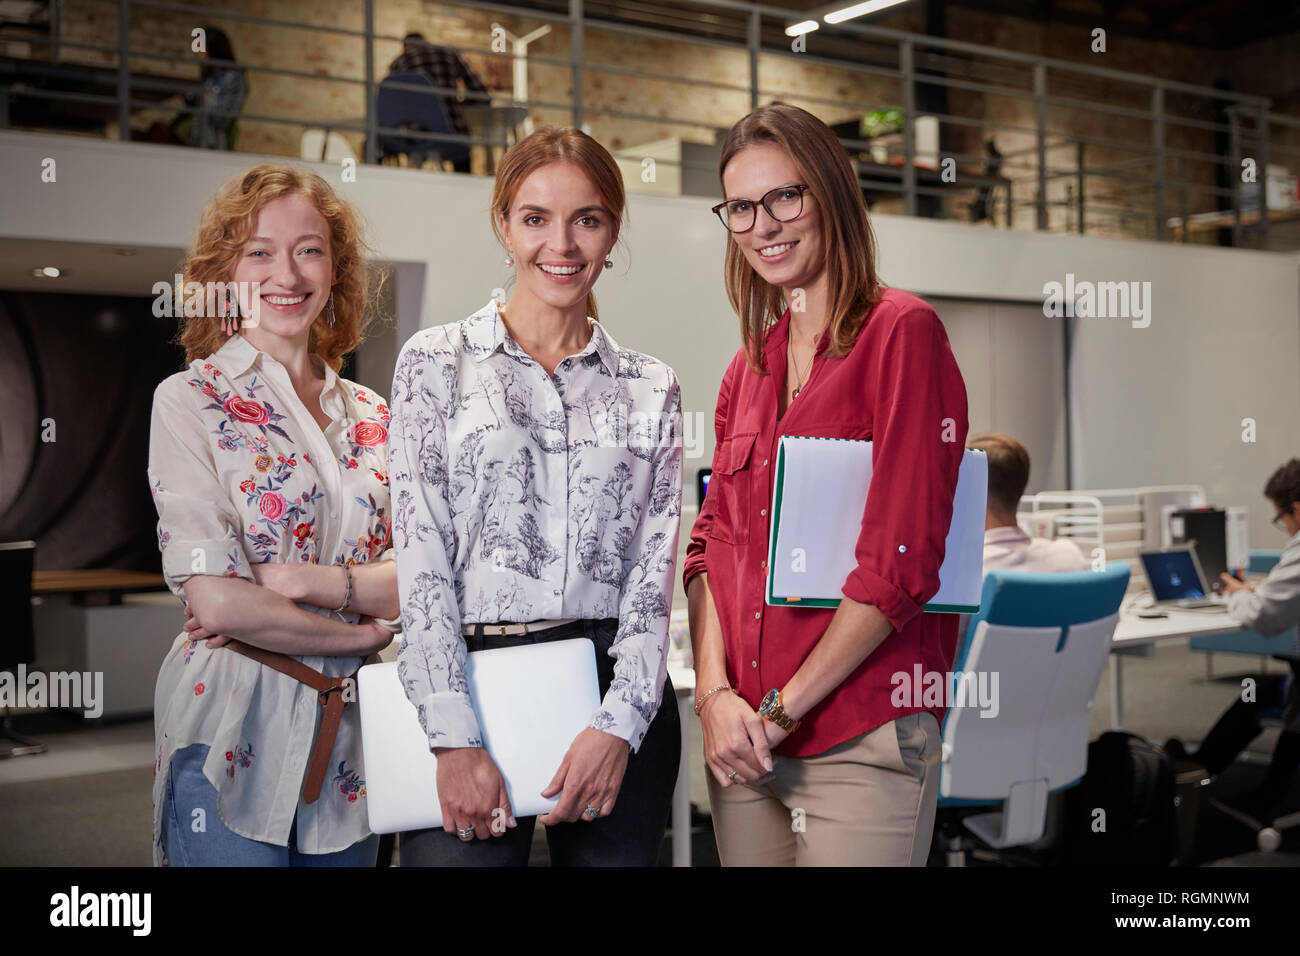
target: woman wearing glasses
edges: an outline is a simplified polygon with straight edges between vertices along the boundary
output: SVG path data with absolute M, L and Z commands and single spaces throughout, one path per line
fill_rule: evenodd
M 606 268 L 625 212 L 620 170 L 608 152 L 580 130 L 538 129 L 510 150 L 498 171 L 491 205 L 493 226 L 515 275 L 514 293 L 503 306 L 494 300 L 463 321 L 420 331 L 403 347 L 395 370 L 390 445 L 395 541 L 405 637 L 398 660 L 403 682 L 435 754 L 443 827 L 402 834 L 401 863 L 407 865 L 526 865 L 536 818 L 546 825 L 551 858 L 555 865 L 654 865 L 660 852 L 680 759 L 680 723 L 665 658 L 681 502 L 680 392 L 672 369 L 652 357 L 619 346 L 597 318 L 592 288 Z M 467 652 L 586 636 L 595 643 L 602 703 L 574 740 L 543 796 L 559 796 L 552 812 L 515 821 L 499 769 L 485 749 L 466 687 Z
M 742 346 L 725 372 L 715 411 L 716 444 L 710 488 L 692 532 L 684 568 L 714 825 L 723 865 L 923 865 L 928 855 L 937 798 L 942 704 L 921 706 L 897 693 L 895 675 L 951 671 L 956 640 L 956 616 L 922 613 L 921 607 L 935 593 L 967 429 L 966 390 L 941 322 L 926 302 L 881 285 L 875 271 L 875 243 L 854 172 L 834 133 L 812 115 L 793 106 L 775 105 L 751 113 L 730 130 L 719 164 L 725 201 L 714 208 L 728 231 L 725 278 L 730 301 L 740 317 Z M 773 470 L 781 435 L 873 440 L 873 474 L 864 514 L 844 517 L 861 524 L 856 566 L 844 582 L 838 609 L 767 607 L 764 600 Z

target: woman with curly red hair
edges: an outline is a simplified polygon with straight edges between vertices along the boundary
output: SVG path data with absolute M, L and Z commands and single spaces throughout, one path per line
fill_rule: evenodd
M 160 667 L 155 696 L 154 860 L 161 865 L 374 865 L 378 841 L 368 828 L 359 726 L 350 679 L 366 657 L 389 644 L 399 616 L 396 573 L 391 559 L 387 448 L 388 407 L 380 395 L 338 376 L 343 357 L 362 342 L 370 284 L 357 215 L 320 177 L 285 166 L 262 165 L 229 180 L 208 205 L 184 270 L 186 305 L 181 336 L 189 367 L 159 383 L 154 395 L 148 468 L 165 579 L 191 616 Z M 195 315 L 194 307 L 213 288 L 217 314 Z

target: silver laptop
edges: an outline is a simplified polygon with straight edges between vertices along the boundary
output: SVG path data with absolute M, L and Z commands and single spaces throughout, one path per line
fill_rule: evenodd
M 1189 547 L 1167 549 L 1139 552 L 1155 605 L 1180 608 L 1197 608 L 1226 607 L 1226 599 L 1214 593 L 1206 581 L 1194 549 Z
M 467 677 L 469 693 L 487 749 L 503 774 L 515 817 L 541 815 L 554 807 L 560 797 L 544 798 L 540 795 L 550 782 L 574 738 L 586 727 L 601 703 L 594 645 L 589 639 L 581 638 L 469 653 Z M 367 665 L 358 673 L 358 701 L 360 708 L 367 808 L 372 831 L 386 833 L 443 826 L 436 786 L 436 758 L 432 753 L 414 707 L 401 687 L 395 662 Z

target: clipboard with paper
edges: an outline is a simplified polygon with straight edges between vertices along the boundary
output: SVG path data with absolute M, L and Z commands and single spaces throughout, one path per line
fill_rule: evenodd
M 855 553 L 872 473 L 872 444 L 871 440 L 784 436 L 779 441 L 774 485 L 765 603 L 775 606 L 835 607 L 841 602 L 843 584 L 857 564 Z M 987 457 L 983 451 L 967 449 L 962 457 L 938 591 L 922 609 L 932 613 L 978 613 L 983 575 L 983 542 L 987 497 Z

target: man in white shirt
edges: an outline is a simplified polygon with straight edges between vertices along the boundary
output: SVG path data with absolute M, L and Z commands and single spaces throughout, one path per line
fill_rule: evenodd
M 1031 538 L 1018 525 L 1016 518 L 1017 507 L 1028 483 L 1030 464 L 1028 450 L 1011 435 L 1003 433 L 983 433 L 967 440 L 967 448 L 984 450 L 988 460 L 988 485 L 983 560 L 984 574 L 996 569 L 1046 573 L 1082 571 L 1088 569 L 1088 562 L 1076 544 L 1068 539 Z M 971 615 L 960 615 L 958 627 L 959 640 L 964 639 Z
M 1018 527 L 1015 511 L 1028 483 L 1030 467 L 1029 454 L 1023 445 L 1012 436 L 1002 433 L 985 433 L 968 440 L 967 448 L 984 450 L 988 459 L 988 498 L 983 560 L 984 572 L 1000 569 L 1034 572 L 1069 572 L 1087 570 L 1087 559 L 1075 543 L 1067 539 L 1032 538 Z

